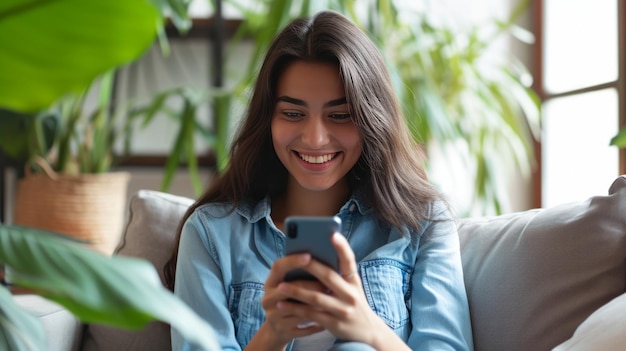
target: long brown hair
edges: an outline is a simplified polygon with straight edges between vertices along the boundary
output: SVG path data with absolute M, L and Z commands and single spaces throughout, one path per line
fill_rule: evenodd
M 273 197 L 284 191 L 287 181 L 287 171 L 277 157 L 272 144 L 270 127 L 276 101 L 276 90 L 278 79 L 289 64 L 297 60 L 334 63 L 338 65 L 351 115 L 362 136 L 363 151 L 360 159 L 351 171 L 349 177 L 366 195 L 380 218 L 391 225 L 400 228 L 407 227 L 412 231 L 420 230 L 420 222 L 429 218 L 430 203 L 442 196 L 428 181 L 423 165 L 423 153 L 410 135 L 396 98 L 383 58 L 375 45 L 355 24 L 340 14 L 324 10 L 310 19 L 296 19 L 289 23 L 275 38 L 267 53 L 256 81 L 249 106 L 230 151 L 230 162 L 228 167 L 186 213 L 179 227 L 171 258 L 166 265 L 164 271 L 168 288 L 173 289 L 180 236 L 183 223 L 199 205 L 214 202 L 232 203 L 233 208 L 242 203 L 257 202 L 267 196 Z

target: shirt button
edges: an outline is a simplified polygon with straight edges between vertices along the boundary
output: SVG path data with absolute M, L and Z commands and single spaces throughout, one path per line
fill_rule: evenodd
M 350 212 L 354 212 L 356 208 L 356 205 L 355 204 L 351 204 L 350 208 L 349 209 Z

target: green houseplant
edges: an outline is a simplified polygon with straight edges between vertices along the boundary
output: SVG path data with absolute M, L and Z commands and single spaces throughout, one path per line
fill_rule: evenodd
M 70 1 L 47 4 L 43 2 L 6 1 L 1 23 L 3 33 L 16 32 L 19 36 L 2 38 L 3 46 L 7 48 L 0 56 L 0 62 L 7 70 L 3 77 L 0 99 L 2 130 L 14 137 L 1 140 L 0 147 L 19 163 L 26 164 L 18 186 L 15 213 L 15 223 L 49 229 L 95 241 L 94 246 L 104 251 L 111 251 L 116 236 L 108 233 L 113 228 L 121 228 L 128 175 L 119 173 L 109 173 L 114 119 L 109 117 L 109 110 L 112 73 L 103 73 L 111 64 L 120 65 L 140 54 L 154 39 L 156 18 L 160 15 L 156 7 L 148 3 L 135 2 L 125 8 L 115 4 L 94 3 L 92 8 L 76 6 Z M 93 112 L 84 110 L 84 101 L 92 80 L 102 76 L 98 105 Z M 89 213 L 100 213 L 111 218 L 89 224 L 80 222 L 92 217 L 72 213 L 70 207 L 84 209 Z M 64 45 L 82 39 L 93 39 L 79 49 L 63 50 Z M 97 205 L 97 196 L 108 196 L 111 206 L 106 207 Z M 114 28 L 111 33 L 104 33 L 92 27 L 94 23 Z M 11 121 L 24 115 L 29 115 L 27 124 L 16 124 Z M 33 42 L 42 42 L 37 47 L 41 52 L 29 49 Z M 91 28 L 78 36 L 77 27 Z M 93 16 L 93 11 L 101 11 L 103 17 Z M 129 22 L 130 17 L 138 17 L 137 23 Z M 34 194 L 46 194 L 44 201 Z M 92 57 L 106 53 L 102 60 Z M 123 36 L 130 31 L 137 36 Z M 116 12 L 121 16 L 109 20 Z M 53 25 L 44 30 L 41 25 Z M 36 174 L 42 169 L 48 174 Z M 41 212 L 51 214 L 41 217 Z M 93 234 L 98 232 L 98 225 L 103 233 Z
M 127 187 L 130 176 L 127 172 L 110 172 L 113 161 L 113 149 L 116 138 L 122 134 L 117 125 L 121 112 L 111 112 L 113 70 L 103 73 L 98 81 L 90 86 L 99 88 L 98 104 L 90 114 L 84 107 L 88 91 L 63 96 L 49 109 L 36 115 L 30 129 L 24 130 L 27 136 L 24 150 L 25 173 L 19 181 L 14 213 L 14 223 L 56 231 L 90 242 L 92 247 L 104 253 L 111 254 L 118 240 L 118 233 L 123 224 Z M 126 121 L 132 120 L 132 115 L 126 113 Z
M 174 1 L 149 3 L 142 0 L 95 0 L 86 2 L 74 0 L 46 1 L 8 0 L 0 4 L 0 66 L 4 68 L 0 80 L 0 107 L 14 118 L 1 118 L 0 122 L 19 131 L 35 129 L 40 132 L 44 130 L 38 122 L 51 120 L 38 114 L 64 95 L 82 91 L 100 74 L 136 58 L 153 42 L 162 20 L 159 8 L 178 9 L 170 6 Z M 153 266 L 142 260 L 120 257 L 108 257 L 98 254 L 78 243 L 50 232 L 26 227 L 1 224 L 0 229 L 0 264 L 6 268 L 7 278 L 16 285 L 27 288 L 66 307 L 82 320 L 129 328 L 138 328 L 155 319 L 169 323 L 187 337 L 208 350 L 217 350 L 212 329 L 161 285 Z M 16 305 L 6 287 L 0 285 L 0 349 L 17 350 L 45 350 L 44 332 L 39 322 Z M 0 127 L 4 134 L 16 137 L 2 138 L 4 151 L 16 157 L 27 157 L 23 148 L 29 140 L 10 134 L 8 129 Z M 133 284 L 130 289 L 118 282 Z M 23 137 L 38 134 L 19 134 Z

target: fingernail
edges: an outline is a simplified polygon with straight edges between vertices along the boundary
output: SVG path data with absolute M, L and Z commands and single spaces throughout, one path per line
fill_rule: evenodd
M 299 258 L 299 262 L 303 264 L 305 264 L 309 262 L 311 258 L 311 255 L 308 253 L 304 253 L 306 254 L 301 254 Z
M 340 240 L 347 241 L 345 237 L 341 234 L 339 233 L 335 233 L 333 234 L 334 238 L 332 239 L 336 240 Z

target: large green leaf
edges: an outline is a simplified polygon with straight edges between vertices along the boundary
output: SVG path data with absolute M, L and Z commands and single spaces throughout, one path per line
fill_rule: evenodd
M 41 322 L 35 317 L 23 309 L 15 303 L 11 294 L 6 288 L 0 286 L 0 350 L 7 350 L 17 351 L 26 350 L 43 350 L 46 348 L 44 327 Z
M 160 15 L 156 7 L 145 0 L 3 0 L 0 3 L 0 75 L 0 107 L 25 112 L 33 112 L 46 108 L 63 94 L 83 90 L 97 76 L 107 70 L 135 59 L 153 43 Z
M 182 334 L 189 341 L 197 344 L 206 350 L 218 350 L 212 328 L 185 304 L 163 286 L 153 266 L 148 262 L 140 259 L 120 256 L 108 257 L 81 246 L 81 244 L 44 231 L 18 226 L 0 226 L 0 263 L 4 263 L 8 267 L 7 278 L 14 284 L 34 290 L 43 296 L 62 305 L 84 322 L 105 324 L 132 329 L 142 328 L 147 322 L 155 319 L 168 323 Z

